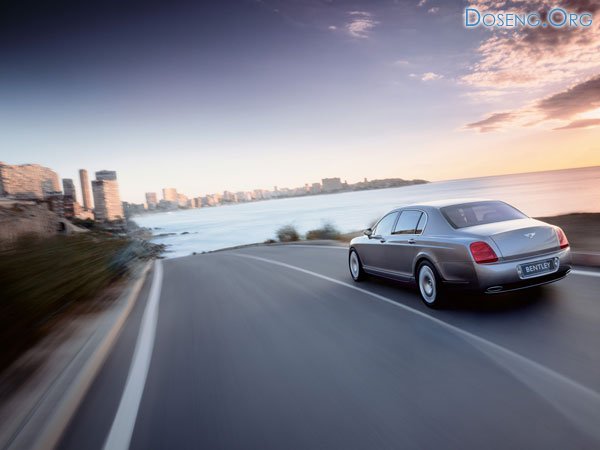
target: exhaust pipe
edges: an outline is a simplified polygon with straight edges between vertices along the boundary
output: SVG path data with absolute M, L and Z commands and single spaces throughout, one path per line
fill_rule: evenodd
M 497 293 L 502 291 L 503 290 L 503 286 L 493 286 L 486 289 L 486 293 Z

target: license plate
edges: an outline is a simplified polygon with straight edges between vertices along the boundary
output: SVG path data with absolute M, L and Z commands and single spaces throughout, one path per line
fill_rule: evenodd
M 521 278 L 528 278 L 537 276 L 553 272 L 557 270 L 557 265 L 554 259 L 546 259 L 548 260 L 537 261 L 529 263 L 524 264 L 520 264 L 517 268 L 518 273 Z

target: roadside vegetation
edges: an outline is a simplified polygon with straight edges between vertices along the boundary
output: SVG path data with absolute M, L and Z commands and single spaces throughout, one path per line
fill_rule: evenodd
M 277 237 L 280 242 L 292 242 L 300 240 L 300 235 L 294 226 L 290 224 L 291 225 L 285 225 L 279 228 L 276 233 Z
M 152 245 L 142 241 L 90 233 L 42 238 L 32 236 L 22 237 L 9 247 L 0 251 L 0 343 L 2 347 L 0 354 L 0 371 L 43 335 L 51 321 L 72 307 L 95 298 L 107 287 L 127 274 L 134 259 L 152 256 Z
M 330 222 L 325 222 L 321 228 L 316 229 L 308 231 L 306 235 L 306 240 L 338 240 L 341 235 L 340 231 Z
M 278 242 L 293 242 L 303 240 L 332 240 L 347 241 L 361 233 L 349 233 L 343 234 L 330 222 L 324 222 L 320 228 L 309 230 L 304 237 L 294 226 L 295 225 L 290 224 L 280 227 L 276 232 L 277 240 L 270 239 L 264 242 L 268 244 Z

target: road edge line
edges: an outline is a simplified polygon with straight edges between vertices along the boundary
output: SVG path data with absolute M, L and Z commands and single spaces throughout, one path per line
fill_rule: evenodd
M 134 352 L 119 405 L 112 422 L 111 427 L 103 445 L 103 449 L 114 450 L 128 450 L 134 429 L 153 353 L 162 285 L 163 275 L 162 263 L 159 259 L 155 266 L 155 270 L 150 291 L 142 319 L 139 332 L 137 338 Z
M 572 269 L 570 273 L 576 275 L 586 276 L 595 277 L 600 277 L 600 272 L 589 271 L 589 270 Z
M 69 373 L 76 365 L 80 355 L 91 341 L 95 332 L 91 334 L 77 353 L 56 379 L 54 379 L 6 447 L 8 449 L 17 448 L 26 445 L 33 449 L 45 450 L 55 448 L 68 426 L 118 337 L 122 328 L 138 298 L 151 266 L 149 261 L 143 267 L 140 274 L 126 294 L 125 305 L 119 313 L 118 317 L 105 335 L 101 342 L 83 364 L 83 368 L 79 369 L 73 381 L 68 381 Z M 35 416 L 39 414 L 44 414 L 43 409 L 49 408 L 51 412 L 50 419 Z M 28 430 L 32 426 L 36 429 L 35 422 L 42 422 L 42 429 Z M 64 392 L 57 392 L 65 382 L 68 387 Z M 58 399 L 55 406 L 47 404 L 52 402 L 53 397 Z M 29 440 L 29 446 L 25 443 Z M 35 436 L 32 440 L 31 435 Z

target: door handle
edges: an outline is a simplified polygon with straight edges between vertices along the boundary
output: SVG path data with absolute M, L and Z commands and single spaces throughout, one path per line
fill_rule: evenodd
M 412 238 L 411 237 L 408 241 L 409 244 L 415 244 L 416 242 L 416 240 Z

